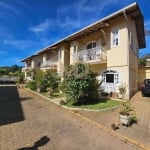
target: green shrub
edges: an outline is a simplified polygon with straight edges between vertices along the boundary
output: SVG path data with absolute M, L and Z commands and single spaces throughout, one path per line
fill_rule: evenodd
M 47 73 L 45 74 L 43 82 L 45 83 L 47 88 L 49 88 L 53 90 L 56 90 L 57 89 L 60 82 L 60 77 L 55 73 L 48 71 L 49 72 L 45 72 Z
M 81 104 L 90 103 L 94 102 L 98 100 L 98 89 L 100 85 L 96 78 L 96 73 L 90 70 L 89 64 L 77 63 L 76 64 L 72 66 L 73 65 L 68 66 L 65 71 L 64 74 L 65 94 L 66 93 L 67 100 L 71 100 L 74 101 L 74 104 Z
M 60 82 L 58 86 L 60 92 L 61 90 L 64 94 L 65 92 L 65 84 L 63 80 L 62 82 Z
M 35 81 L 31 81 L 27 83 L 27 87 L 30 89 L 35 91 L 37 87 L 36 84 L 36 82 Z

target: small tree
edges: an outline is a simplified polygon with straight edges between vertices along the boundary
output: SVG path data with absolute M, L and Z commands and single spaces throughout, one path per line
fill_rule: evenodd
M 35 70 L 34 77 L 36 84 L 38 92 L 41 92 L 46 90 L 46 85 L 44 83 L 44 72 L 42 71 L 37 70 L 36 72 Z
M 93 72 L 91 70 L 88 64 L 78 63 L 74 64 L 76 65 L 71 65 L 67 67 L 64 73 L 64 79 L 65 91 L 67 98 L 67 100 L 73 100 L 75 105 L 76 104 L 89 103 L 90 103 L 97 100 L 98 98 L 98 92 L 99 84 L 96 78 L 96 74 Z
M 18 82 L 17 80 L 18 84 L 23 84 L 24 82 L 24 73 L 20 72 L 18 72 Z
M 122 96 L 123 99 L 126 92 L 126 84 L 125 83 L 121 83 L 121 85 L 119 87 L 119 91 Z
M 44 77 L 44 81 L 47 85 L 47 88 L 52 89 L 50 90 L 54 90 L 57 89 L 60 81 L 60 77 L 55 73 L 53 73 L 49 71 L 47 72 L 46 73 Z

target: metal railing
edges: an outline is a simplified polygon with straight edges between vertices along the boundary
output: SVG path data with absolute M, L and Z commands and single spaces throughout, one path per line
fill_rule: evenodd
M 58 60 L 58 56 L 59 55 L 53 57 L 53 58 L 42 63 L 40 67 L 42 68 L 53 67 L 57 67 Z
M 74 58 L 81 61 L 85 61 L 98 60 L 102 60 L 100 61 L 105 60 L 106 60 L 107 56 L 106 55 L 106 50 L 101 47 L 96 47 L 91 49 L 79 51 L 77 54 L 74 54 Z
M 31 70 L 31 67 L 29 66 L 24 67 L 22 68 L 22 72 Z

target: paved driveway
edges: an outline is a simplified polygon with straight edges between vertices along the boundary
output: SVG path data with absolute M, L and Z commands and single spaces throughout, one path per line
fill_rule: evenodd
M 0 118 L 1 122 L 0 131 L 0 150 L 14 150 L 18 149 L 23 150 L 121 150 L 133 150 L 137 149 L 135 146 L 124 142 L 110 135 L 106 132 L 89 122 L 72 113 L 57 106 L 45 100 L 22 89 L 17 90 L 16 86 L 6 86 L 4 87 L 0 86 Z
M 150 147 L 150 97 L 143 97 L 141 96 L 141 92 L 137 92 L 135 96 L 132 97 L 131 102 L 131 103 L 135 110 L 137 119 L 138 119 L 138 123 L 137 124 L 133 124 L 132 126 L 127 128 L 123 127 L 120 127 L 120 129 L 116 131 L 116 132 L 126 136 L 135 140 L 139 143 L 146 145 L 149 147 Z M 81 114 L 109 128 L 111 128 L 111 124 L 113 123 L 117 124 L 120 123 L 118 119 L 118 110 L 116 109 L 112 110 L 109 110 L 101 112 L 90 112 L 80 111 Z

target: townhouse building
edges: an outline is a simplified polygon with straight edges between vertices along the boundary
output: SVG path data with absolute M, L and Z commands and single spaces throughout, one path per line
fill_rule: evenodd
M 22 60 L 25 64 L 23 70 L 25 73 L 25 77 L 28 78 L 27 73 L 30 69 L 49 70 L 56 72 L 62 75 L 65 67 L 71 64 L 73 64 L 79 61 L 88 63 L 94 71 L 96 71 L 98 75 L 98 79 L 103 81 L 101 88 L 107 92 L 119 92 L 119 86 L 123 83 L 126 87 L 126 91 L 125 98 L 129 99 L 138 89 L 138 61 L 139 49 L 146 48 L 145 40 L 144 25 L 144 21 L 143 16 L 137 3 L 132 3 L 126 7 L 105 17 L 90 25 L 68 36 L 61 40 L 56 42 L 41 50 L 34 55 L 28 57 Z

